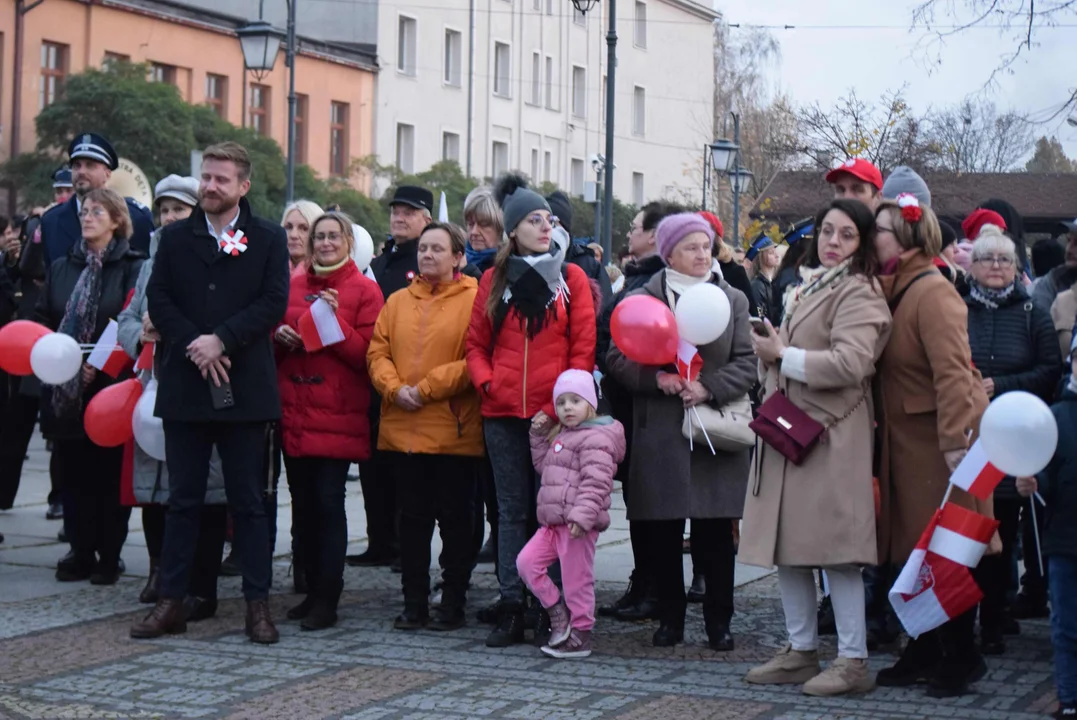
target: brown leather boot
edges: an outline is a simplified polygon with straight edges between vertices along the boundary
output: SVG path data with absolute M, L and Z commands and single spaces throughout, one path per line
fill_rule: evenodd
M 130 637 L 137 639 L 151 639 L 160 637 L 167 634 L 180 634 L 186 631 L 185 609 L 181 599 L 159 599 L 149 614 L 141 621 L 134 624 L 130 631 Z
M 261 644 L 273 644 L 279 642 L 279 634 L 272 621 L 267 600 L 257 600 L 247 602 L 245 629 L 246 634 L 253 642 Z

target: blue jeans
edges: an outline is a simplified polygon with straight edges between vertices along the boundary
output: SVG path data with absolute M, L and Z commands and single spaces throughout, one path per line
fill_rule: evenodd
M 1077 599 L 1077 556 L 1052 555 L 1048 559 L 1049 592 L 1051 607 L 1051 622 L 1057 692 L 1060 703 L 1064 705 L 1077 705 L 1077 615 L 1071 611 Z
M 501 600 L 520 604 L 524 599 L 524 588 L 517 569 L 517 557 L 535 530 L 535 506 L 537 494 L 536 474 L 532 462 L 529 436 L 531 420 L 515 418 L 485 418 L 484 431 L 487 453 L 492 465 L 498 505 L 498 576 Z

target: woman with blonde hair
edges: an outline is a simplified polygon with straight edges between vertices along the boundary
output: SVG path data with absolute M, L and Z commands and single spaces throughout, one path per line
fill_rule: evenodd
M 294 274 L 309 265 L 310 258 L 308 247 L 309 237 L 315 221 L 324 214 L 322 208 L 312 201 L 306 200 L 298 200 L 289 205 L 283 213 L 281 223 L 286 232 L 292 273 Z

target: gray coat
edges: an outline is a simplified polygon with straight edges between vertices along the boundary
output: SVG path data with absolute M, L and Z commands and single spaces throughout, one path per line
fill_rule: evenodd
M 626 358 L 614 343 L 609 348 L 607 363 L 610 373 L 633 394 L 633 432 L 629 481 L 632 487 L 627 508 L 630 520 L 661 520 L 695 518 L 740 518 L 743 511 L 749 471 L 749 451 L 712 455 L 706 443 L 697 442 L 692 452 L 681 431 L 685 411 L 680 396 L 665 396 L 657 387 L 657 372 L 663 368 L 641 365 Z M 749 301 L 744 294 L 716 276 L 713 280 L 729 297 L 732 313 L 729 327 L 716 341 L 698 348 L 704 363 L 698 380 L 712 393 L 711 406 L 718 408 L 744 396 L 756 381 L 756 362 L 749 336 Z M 647 294 L 666 303 L 665 271 L 654 275 L 643 288 L 630 294 Z
M 150 245 L 151 258 L 142 265 L 131 301 L 118 317 L 118 343 L 130 357 L 137 359 L 141 349 L 142 318 L 147 309 L 145 291 L 153 268 L 153 256 L 156 251 L 160 234 L 158 229 L 151 238 Z M 138 504 L 168 504 L 169 498 L 167 466 L 144 452 L 136 443 L 134 450 L 133 484 L 134 496 Z M 221 461 L 215 446 L 211 457 L 205 504 L 226 504 Z M 142 371 L 140 378 L 144 388 L 152 373 Z

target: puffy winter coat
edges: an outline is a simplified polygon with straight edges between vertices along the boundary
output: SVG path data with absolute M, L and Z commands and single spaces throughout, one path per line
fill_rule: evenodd
M 541 475 L 541 485 L 537 500 L 537 518 L 540 524 L 547 527 L 576 523 L 585 531 L 604 530 L 610 526 L 609 510 L 614 476 L 618 464 L 624 460 L 626 447 L 624 428 L 619 422 L 608 416 L 601 416 L 582 423 L 577 428 L 562 428 L 551 444 L 546 434 L 531 434 L 530 439 L 533 462 L 536 469 Z
M 311 353 L 301 350 L 290 351 L 276 344 L 278 382 L 281 393 L 283 449 L 287 455 L 295 457 L 318 457 L 358 461 L 370 458 L 370 425 L 368 417 L 370 386 L 367 372 L 366 357 L 375 322 L 384 302 L 377 284 L 361 274 L 354 263 L 348 262 L 327 276 L 317 275 L 313 270 L 292 279 L 284 324 L 298 330 L 299 319 L 310 312 L 310 306 L 325 289 L 337 290 L 339 306 L 336 315 L 345 339 L 341 342 Z
M 479 396 L 470 383 L 465 357 L 466 341 L 471 310 L 478 286 L 474 278 L 462 275 L 451 282 L 433 287 L 420 276 L 407 287 L 392 294 L 378 317 L 367 358 L 371 381 L 382 399 L 378 449 L 412 453 L 481 456 L 484 451 Z M 395 404 L 397 394 L 404 385 L 416 386 L 425 405 L 417 411 L 407 411 Z
M 554 417 L 552 393 L 557 377 L 567 368 L 593 372 L 596 341 L 596 314 L 589 281 L 584 271 L 575 265 L 565 263 L 564 274 L 569 291 L 567 313 L 562 299 L 557 300 L 556 319 L 550 314 L 542 330 L 533 338 L 529 338 L 515 310 L 510 310 L 495 337 L 492 318 L 486 313 L 486 304 L 495 270 L 489 270 L 483 276 L 473 305 L 467 341 L 467 366 L 472 383 L 481 392 L 483 417 L 505 417 L 530 418 L 542 410 Z M 483 389 L 489 383 L 488 391 Z

